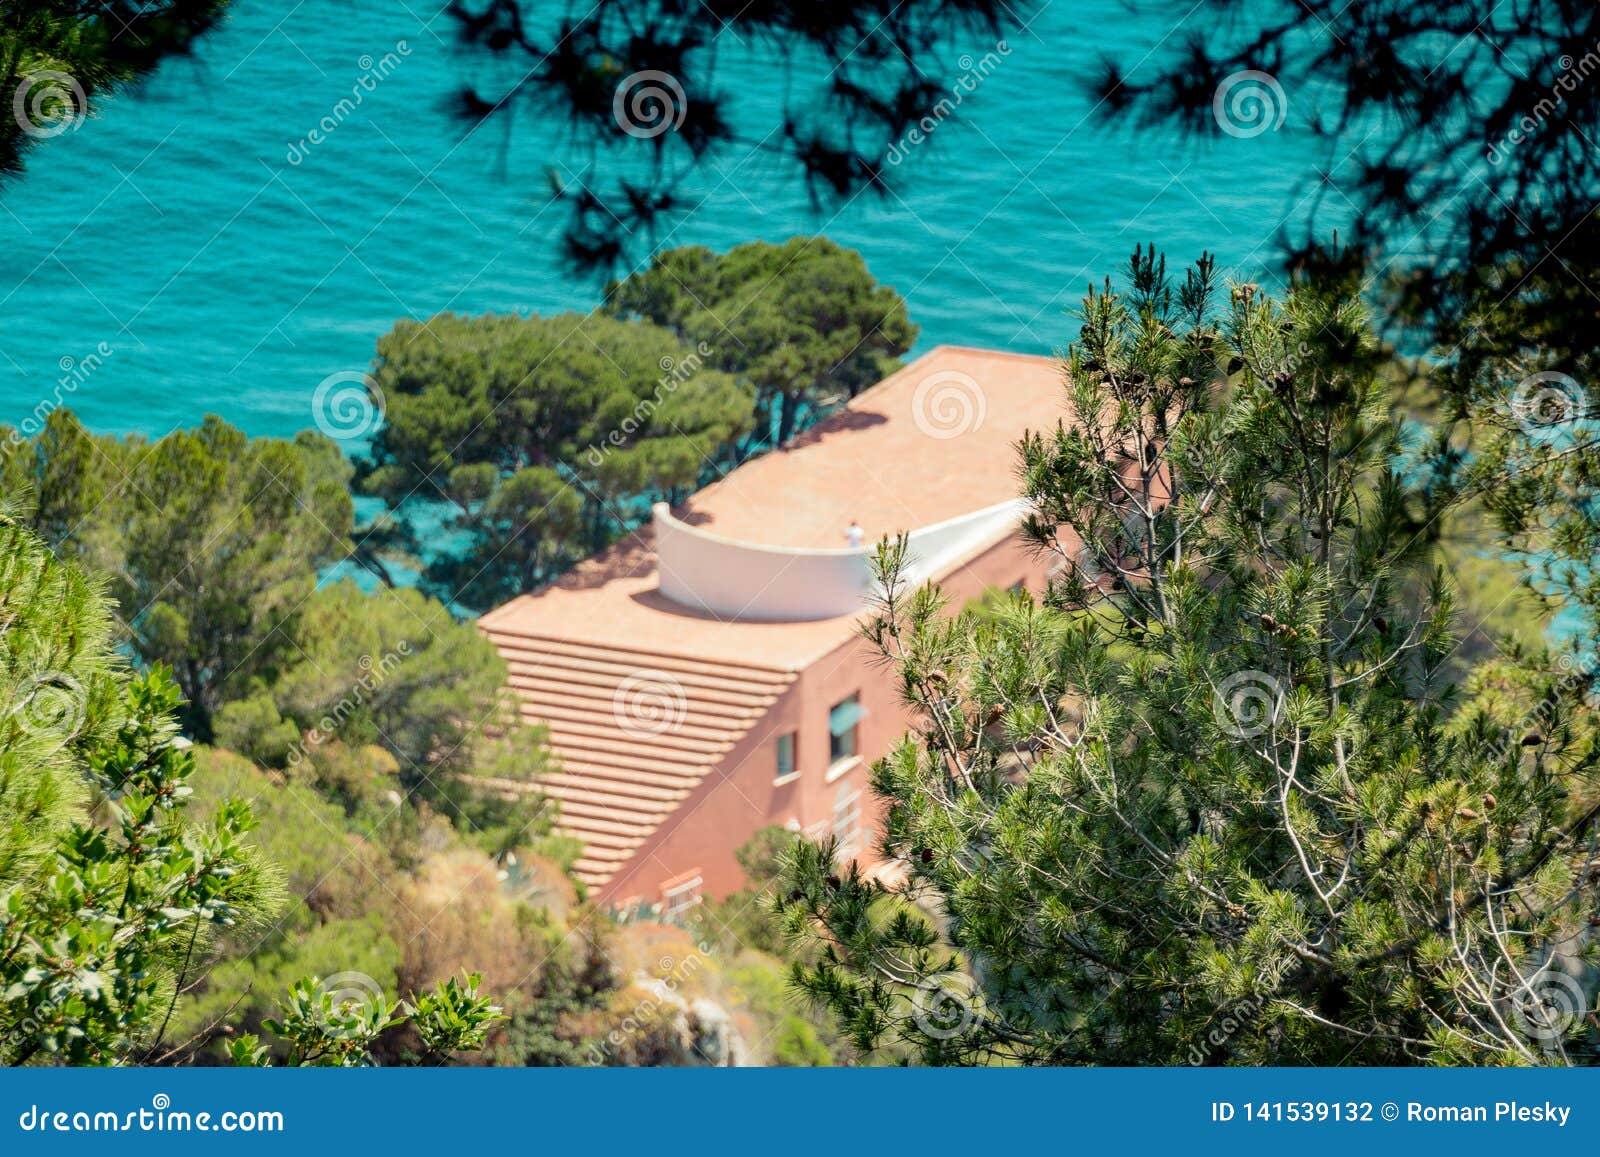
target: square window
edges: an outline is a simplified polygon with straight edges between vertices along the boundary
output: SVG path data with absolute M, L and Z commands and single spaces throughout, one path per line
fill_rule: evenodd
M 859 702 L 859 693 L 851 695 L 834 706 L 830 712 L 829 728 L 830 732 L 830 762 L 834 763 L 859 755 L 859 724 L 865 713 Z
M 775 778 L 782 780 L 796 773 L 796 733 L 790 732 L 778 736 L 775 743 Z

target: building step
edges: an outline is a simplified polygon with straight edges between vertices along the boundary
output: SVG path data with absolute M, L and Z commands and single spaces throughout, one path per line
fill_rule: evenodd
M 645 753 L 645 758 L 659 758 L 696 764 L 715 762 L 735 746 L 725 732 L 719 732 L 716 740 L 703 739 L 696 736 L 681 736 L 674 730 L 653 734 L 619 737 L 616 729 L 564 719 L 551 719 L 540 716 L 555 746 L 595 746 L 615 750 L 624 755 Z
M 591 888 L 597 889 L 603 887 L 622 865 L 608 861 L 595 860 L 584 857 L 574 862 L 573 871 L 576 876 Z
M 573 824 L 596 821 L 626 825 L 631 830 L 642 833 L 651 830 L 675 810 L 681 800 L 663 800 L 561 785 L 540 794 L 554 804 L 558 827 L 566 827 L 570 818 Z M 477 785 L 510 798 L 516 798 L 527 793 L 532 788 L 516 781 L 479 779 Z
M 731 748 L 730 732 L 747 730 L 749 724 L 736 729 L 723 726 L 708 726 L 689 712 L 658 733 L 646 731 L 644 725 L 652 721 L 640 720 L 637 738 L 622 727 L 624 721 L 615 716 L 610 701 L 588 707 L 571 701 L 561 702 L 559 690 L 546 687 L 534 692 L 514 685 L 520 696 L 519 712 L 525 720 L 548 726 L 553 731 L 564 730 L 575 735 L 606 735 L 614 741 L 624 740 L 643 745 L 656 745 L 695 751 L 721 753 Z
M 520 663 L 551 671 L 571 671 L 606 677 L 612 684 L 651 674 L 712 693 L 744 697 L 777 695 L 792 682 L 792 678 L 771 679 L 731 676 L 659 661 L 663 656 L 641 652 L 626 662 L 605 657 L 548 650 L 536 646 L 520 647 L 499 642 L 498 646 L 509 663 Z
M 589 825 L 563 825 L 559 828 L 566 834 L 583 841 L 586 854 L 592 855 L 603 849 L 622 855 L 629 854 L 643 843 L 644 835 L 636 827 L 621 831 Z
M 561 752 L 562 772 L 570 774 L 591 774 L 604 778 L 625 777 L 669 787 L 690 787 L 700 782 L 715 765 L 604 750 L 597 748 L 580 747 L 567 747 Z
M 591 671 L 572 666 L 543 664 L 534 659 L 507 658 L 510 680 L 514 683 L 520 680 L 534 685 L 558 685 L 610 704 L 618 695 L 670 699 L 703 704 L 708 712 L 746 719 L 770 706 L 777 694 L 701 686 L 679 679 L 671 673 L 640 668 L 620 676 L 607 671 Z
M 564 800 L 556 800 L 563 823 L 575 818 L 596 819 L 605 823 L 632 824 L 636 832 L 649 827 L 661 818 L 662 813 L 641 810 L 637 806 L 624 809 L 611 802 L 593 803 L 576 795 L 569 795 Z
M 609 864 L 612 870 L 624 864 L 631 858 L 632 850 L 623 850 L 597 846 L 593 848 L 586 848 L 583 859 L 600 864 Z
M 715 748 L 686 749 L 629 739 L 618 741 L 596 736 L 552 731 L 551 737 L 552 744 L 562 757 L 581 760 L 588 759 L 611 766 L 672 774 L 687 774 L 697 778 L 718 764 L 732 745 Z
M 649 650 L 567 640 L 544 636 L 515 633 L 489 626 L 484 632 L 497 646 L 507 650 L 535 651 L 611 663 L 630 671 L 649 666 L 686 675 L 720 678 L 743 686 L 765 685 L 780 689 L 795 681 L 795 672 L 759 664 L 746 664 L 735 660 L 699 658 Z
M 606 774 L 612 769 L 580 768 L 568 773 L 553 773 L 542 778 L 544 792 L 558 799 L 566 792 L 575 791 L 626 798 L 630 797 L 667 802 L 677 802 L 687 797 L 693 781 L 669 781 L 662 777 L 652 777 L 648 782 L 636 774 Z

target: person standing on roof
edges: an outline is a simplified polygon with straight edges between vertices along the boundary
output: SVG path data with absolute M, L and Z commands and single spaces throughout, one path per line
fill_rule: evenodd
M 852 518 L 845 532 L 845 537 L 849 547 L 854 548 L 861 546 L 864 540 L 864 531 L 857 521 Z

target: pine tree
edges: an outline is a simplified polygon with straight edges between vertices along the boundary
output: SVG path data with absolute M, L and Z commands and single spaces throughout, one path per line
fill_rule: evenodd
M 796 988 L 833 1011 L 861 1049 L 910 1047 L 926 1063 L 1563 1063 L 1594 1059 L 1592 982 L 1584 981 L 1597 903 L 1595 756 L 1585 700 L 1590 681 L 1544 664 L 1536 725 L 1465 701 L 1442 673 L 1456 640 L 1434 534 L 1440 515 L 1469 494 L 1411 454 L 1355 285 L 1297 281 L 1278 302 L 1249 284 L 1224 289 L 1206 259 L 1175 285 L 1154 253 L 1136 253 L 1127 291 L 1091 290 L 1065 370 L 1072 413 L 1053 431 L 1029 436 L 1019 448 L 1028 538 L 1057 563 L 1048 597 L 949 616 L 937 590 L 902 583 L 903 542 L 880 552 L 883 598 L 866 631 L 895 669 L 919 724 L 872 773 L 888 808 L 882 850 L 905 864 L 903 882 L 888 883 L 834 863 L 832 845 L 797 845 L 774 906 L 820 957 L 793 970 Z

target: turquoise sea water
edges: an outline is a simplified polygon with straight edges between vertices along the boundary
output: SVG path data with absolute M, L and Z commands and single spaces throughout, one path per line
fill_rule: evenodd
M 594 305 L 600 282 L 562 272 L 554 243 L 566 217 L 545 198 L 547 166 L 580 163 L 562 135 L 520 112 L 509 135 L 496 126 L 469 135 L 443 111 L 445 99 L 467 72 L 444 17 L 381 0 L 236 1 L 230 21 L 189 60 L 170 62 L 149 84 L 106 103 L 98 117 L 31 153 L 26 174 L 0 190 L 0 420 L 18 422 L 56 394 L 97 430 L 159 434 L 214 411 L 254 433 L 287 434 L 311 424 L 311 393 L 328 375 L 365 368 L 378 336 L 398 317 L 426 317 L 440 310 L 550 312 Z M 800 185 L 760 155 L 732 154 L 697 175 L 698 207 L 666 241 L 718 246 L 820 231 L 863 251 L 873 271 L 908 297 L 925 346 L 945 341 L 1045 353 L 1072 340 L 1068 310 L 1090 279 L 1118 270 L 1136 242 L 1157 241 L 1178 261 L 1209 248 L 1243 271 L 1271 261 L 1276 229 L 1314 186 L 1319 149 L 1303 127 L 1310 101 L 1290 93 L 1283 127 L 1253 138 L 1198 141 L 1106 125 L 1083 90 L 1101 50 L 1130 62 L 1174 46 L 1187 31 L 1111 0 L 1053 0 L 950 119 L 898 166 L 902 189 L 887 201 L 864 197 L 838 211 L 813 212 Z M 400 61 L 329 138 L 291 164 L 291 149 L 388 53 Z M 758 114 L 774 73 L 769 63 L 726 43 L 724 87 L 755 94 Z M 981 59 L 993 43 L 952 45 L 951 83 L 963 54 Z

